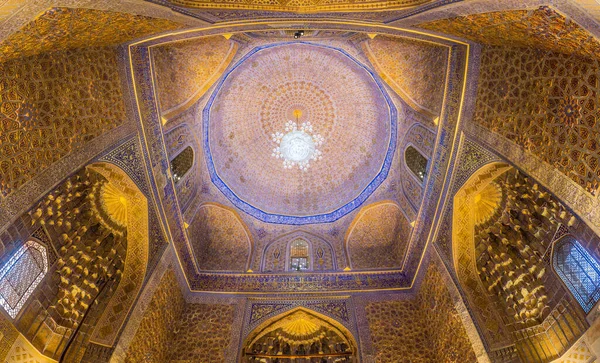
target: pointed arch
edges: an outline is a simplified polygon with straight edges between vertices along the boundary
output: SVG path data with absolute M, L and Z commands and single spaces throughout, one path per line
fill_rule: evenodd
M 119 284 L 102 314 L 92 334 L 91 341 L 108 347 L 113 345 L 124 322 L 134 304 L 142 286 L 146 274 L 149 252 L 149 226 L 148 201 L 146 197 L 127 173 L 117 166 L 106 162 L 98 162 L 86 167 L 98 173 L 107 179 L 108 183 L 99 196 L 109 219 L 119 224 L 127 231 L 127 248 L 126 259 Z
M 294 240 L 301 239 L 307 242 L 309 246 L 310 270 L 315 271 L 330 271 L 335 269 L 337 265 L 335 252 L 330 242 L 318 235 L 308 231 L 302 230 L 297 230 L 279 236 L 265 246 L 262 253 L 260 266 L 262 271 L 267 272 L 277 272 L 290 271 L 290 245 Z
M 330 357 L 342 358 L 347 357 L 353 362 L 358 360 L 358 347 L 357 342 L 353 335 L 345 326 L 333 319 L 317 312 L 303 307 L 297 307 L 269 319 L 260 324 L 246 336 L 242 345 L 240 355 L 243 362 L 251 362 L 253 358 L 273 357 L 282 358 L 295 356 L 299 350 L 303 350 L 302 357 L 313 357 L 325 358 Z

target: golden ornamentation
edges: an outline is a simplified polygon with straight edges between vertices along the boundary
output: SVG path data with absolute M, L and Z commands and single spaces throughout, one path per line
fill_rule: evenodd
M 325 357 L 330 353 L 352 356 L 356 353 L 356 345 L 349 331 L 336 321 L 304 308 L 297 308 L 265 321 L 261 324 L 249 335 L 244 344 L 244 355 L 260 357 L 265 356 L 282 357 L 298 355 L 312 355 Z
M 180 321 L 186 304 L 180 289 L 173 269 L 168 269 L 162 277 L 150 301 L 139 326 L 127 350 L 125 361 L 127 363 L 133 363 L 144 362 L 149 355 L 153 358 L 152 362 L 168 362 L 169 348 L 173 347 L 172 343 L 177 325 Z M 182 351 L 189 352 L 190 347 L 188 347 Z
M 497 185 L 493 183 L 489 183 L 485 188 L 475 195 L 473 199 L 474 205 L 474 209 L 473 213 L 476 225 L 482 224 L 489 220 L 498 210 L 501 204 L 502 198 L 503 197 L 501 188 Z
M 101 189 L 101 196 L 102 204 L 109 215 L 116 222 L 121 226 L 126 226 L 127 222 L 127 206 L 128 202 L 127 199 L 121 190 L 117 189 L 115 185 L 111 183 L 103 185 Z
M 167 20 L 125 13 L 79 8 L 71 8 L 57 7 L 44 12 L 17 32 L 11 35 L 0 44 L 0 57 L 3 61 L 45 53 L 77 48 L 113 46 L 127 42 L 154 33 L 182 28 L 184 25 Z M 96 58 L 90 57 L 90 61 Z
M 463 323 L 456 309 L 447 287 L 448 282 L 444 279 L 436 266 L 431 262 L 414 299 L 393 299 L 368 303 L 365 307 L 365 311 L 371 338 L 375 351 L 375 362 L 406 362 L 408 356 L 412 362 L 476 362 L 477 360 Z
M 406 8 L 430 2 L 432 0 L 397 0 L 383 1 L 361 0 L 354 1 L 344 0 L 294 0 L 290 1 L 286 0 L 251 0 L 247 1 L 241 0 L 219 1 L 193 0 L 169 0 L 172 4 L 186 7 L 204 9 L 223 9 L 238 10 L 242 9 L 293 12 L 303 13 L 340 11 L 344 10 L 348 11 L 369 10 L 386 10 Z
M 414 109 L 424 113 L 432 118 L 439 116 L 444 95 L 448 57 L 448 48 L 424 42 L 399 37 L 379 36 L 362 43 L 362 48 L 372 65 L 386 83 L 390 85 L 398 95 Z
M 397 204 L 388 200 L 363 207 L 357 215 L 348 230 L 345 238 L 347 251 L 350 259 L 352 270 L 380 268 L 380 269 L 400 267 L 406 252 L 412 228 Z
M 126 118 L 116 48 L 88 48 L 59 52 L 48 53 L 0 63 L 0 198 L 9 194 L 37 175 L 64 156 L 78 149 L 96 137 L 121 125 Z
M 116 289 L 96 326 L 91 338 L 92 342 L 110 346 L 114 344 L 117 334 L 134 303 L 142 286 L 145 275 L 149 252 L 149 227 L 148 202 L 146 198 L 129 176 L 116 166 L 106 163 L 97 163 L 87 168 L 103 176 L 109 182 L 103 188 L 101 197 L 104 202 L 104 206 L 109 214 L 110 218 L 126 227 L 127 245 L 126 262 L 122 271 L 121 282 Z
M 195 103 L 214 83 L 221 75 L 236 54 L 238 47 L 238 43 L 228 40 L 222 36 L 212 36 L 161 45 L 152 49 L 156 77 L 157 95 L 163 118 L 167 120 L 172 119 Z
M 535 10 L 517 10 L 481 13 L 439 20 L 418 25 L 422 28 L 466 38 L 486 45 L 531 48 L 538 48 L 564 54 L 577 54 L 585 57 L 600 58 L 600 41 L 574 21 L 566 17 L 547 6 L 543 6 Z

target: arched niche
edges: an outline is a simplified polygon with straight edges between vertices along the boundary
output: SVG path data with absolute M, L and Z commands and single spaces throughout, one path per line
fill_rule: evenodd
M 261 262 L 261 270 L 264 272 L 283 272 L 287 271 L 294 272 L 291 266 L 292 253 L 292 246 L 295 241 L 304 241 L 308 246 L 308 271 L 330 271 L 335 269 L 336 263 L 335 253 L 330 243 L 322 237 L 310 232 L 299 230 L 278 237 L 267 245 L 263 251 Z
M 292 359 L 296 358 L 305 359 L 323 359 L 343 363 L 358 362 L 358 347 L 356 340 L 348 329 L 333 319 L 309 309 L 298 307 L 267 320 L 258 326 L 247 336 L 242 345 L 241 362 L 248 363 L 263 362 L 267 359 Z
M 351 269 L 375 269 L 396 268 L 400 267 L 405 256 L 412 229 L 409 221 L 398 205 L 392 201 L 381 201 L 366 206 L 361 209 L 348 229 L 345 238 L 345 247 Z
M 120 282 L 111 299 L 98 322 L 90 340 L 95 343 L 110 346 L 114 345 L 117 335 L 136 300 L 144 281 L 149 257 L 149 227 L 148 200 L 132 179 L 121 168 L 109 163 L 103 162 L 90 165 L 89 169 L 95 171 L 105 177 L 109 184 L 99 193 L 101 198 L 99 202 L 108 216 L 108 220 L 118 222 L 126 229 L 127 239 L 127 255 Z
M 550 193 L 535 181 L 506 163 L 495 162 L 484 166 L 470 177 L 454 196 L 452 236 L 454 270 L 484 339 L 492 353 L 512 349 L 520 356 L 521 361 L 534 362 L 549 362 L 562 355 L 581 335 L 587 327 L 584 313 L 575 299 L 562 285 L 558 276 L 553 272 L 550 259 L 553 237 L 560 229 L 572 224 L 576 218 Z
M 141 289 L 146 272 L 148 256 L 148 203 L 145 196 L 130 177 L 120 168 L 112 164 L 100 162 L 82 168 L 52 189 L 49 193 L 34 204 L 29 213 L 32 228 L 41 228 L 48 240 L 47 250 L 53 257 L 48 269 L 48 275 L 41 283 L 43 287 L 34 292 L 14 324 L 32 344 L 43 354 L 54 359 L 76 362 L 83 355 L 90 342 L 110 347 L 118 334 Z
M 253 242 L 250 231 L 236 210 L 216 203 L 206 203 L 201 205 L 189 223 L 187 230 L 190 243 L 199 268 L 204 271 L 215 271 L 246 272 L 249 267 L 250 260 L 253 250 Z

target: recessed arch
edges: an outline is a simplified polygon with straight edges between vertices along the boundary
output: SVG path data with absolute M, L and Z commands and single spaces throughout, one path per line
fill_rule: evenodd
M 558 276 L 551 271 L 552 238 L 565 225 L 569 225 L 577 218 L 547 190 L 533 179 L 506 163 L 494 162 L 483 166 L 469 178 L 454 196 L 452 229 L 453 261 L 458 280 L 480 329 L 492 352 L 512 345 L 523 362 L 543 362 L 558 358 L 575 342 L 586 328 L 585 315 L 568 291 L 562 287 Z M 564 327 L 560 329 L 552 328 L 559 320 Z
M 261 260 L 261 270 L 265 272 L 277 272 L 292 271 L 290 267 L 290 260 L 291 244 L 297 240 L 302 240 L 308 242 L 309 252 L 309 270 L 314 271 L 330 271 L 336 269 L 336 257 L 332 245 L 324 238 L 314 233 L 303 230 L 297 230 L 279 236 L 265 246 L 262 253 Z
M 396 268 L 400 266 L 405 255 L 412 229 L 408 219 L 398 204 L 392 201 L 386 200 L 367 205 L 360 210 L 346 232 L 345 241 L 345 249 L 350 267 L 354 269 L 385 269 Z
M 249 268 L 254 245 L 251 232 L 236 210 L 220 204 L 211 202 L 200 205 L 190 221 L 187 231 L 192 250 L 201 271 L 246 272 Z
M 302 307 L 298 307 L 267 320 L 255 328 L 243 341 L 241 354 L 242 362 L 259 362 L 263 359 L 272 358 L 291 358 L 299 356 L 303 358 L 319 358 L 324 359 L 331 358 L 340 359 L 339 362 L 356 362 L 358 357 L 358 346 L 354 337 L 348 329 L 334 319 Z
M 105 309 L 92 334 L 91 341 L 100 344 L 112 346 L 129 312 L 134 304 L 143 284 L 149 257 L 149 226 L 148 201 L 146 197 L 127 173 L 117 166 L 106 162 L 98 162 L 86 167 L 98 173 L 107 179 L 106 187 L 98 194 L 102 200 L 97 203 L 102 205 L 110 220 L 119 225 L 118 227 L 125 229 L 127 234 L 127 250 L 125 263 L 119 284 Z
M 418 180 L 422 184 L 427 175 L 427 171 L 429 163 L 428 158 L 422 154 L 419 150 L 412 145 L 408 145 L 404 151 L 404 162 L 407 167 Z

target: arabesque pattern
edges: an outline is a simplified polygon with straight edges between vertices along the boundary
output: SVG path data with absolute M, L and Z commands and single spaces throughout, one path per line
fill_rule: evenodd
M 158 101 L 164 117 L 171 118 L 174 114 L 172 109 L 182 106 L 182 110 L 197 101 L 212 85 L 228 65 L 235 54 L 237 49 L 237 43 L 228 40 L 221 36 L 213 36 L 179 42 L 165 44 L 152 49 L 157 82 Z
M 8 60 L 45 53 L 69 49 L 118 45 L 122 43 L 154 33 L 181 28 L 184 25 L 169 20 L 125 13 L 79 8 L 56 7 L 48 10 L 40 15 L 20 30 L 10 36 L 0 44 L 0 59 Z
M 76 150 L 100 135 L 122 124 L 126 118 L 116 50 L 112 48 L 87 48 L 38 55 L 0 63 L 0 198 L 6 196 L 64 156 Z

